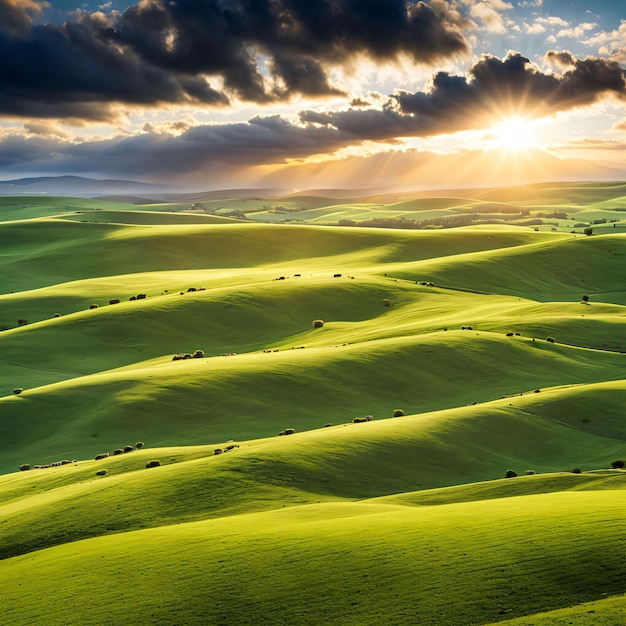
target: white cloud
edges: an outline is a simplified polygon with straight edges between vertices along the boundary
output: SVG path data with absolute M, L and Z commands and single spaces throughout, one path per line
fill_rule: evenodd
M 547 17 L 541 17 L 537 18 L 536 23 L 539 23 L 549 27 L 567 27 L 571 23 L 559 17 L 555 16 L 549 16 Z
M 543 0 L 524 0 L 526 1 L 518 2 L 518 6 L 522 8 L 535 7 L 541 7 L 543 3 Z
M 621 63 L 626 63 L 626 20 L 622 20 L 619 27 L 612 31 L 603 31 L 583 41 L 587 45 L 597 47 L 598 53 Z
M 572 28 L 564 29 L 559 31 L 556 35 L 557 38 L 569 37 L 570 38 L 578 38 L 582 37 L 585 33 L 597 27 L 597 24 L 593 23 L 582 23 Z
M 546 28 L 541 24 L 536 22 L 535 23 L 531 25 L 525 24 L 525 29 L 527 34 L 540 34 L 546 32 Z

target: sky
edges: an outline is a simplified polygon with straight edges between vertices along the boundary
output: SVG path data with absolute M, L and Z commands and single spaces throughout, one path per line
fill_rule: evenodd
M 27 176 L 70 175 L 138 180 L 210 189 L 253 186 L 318 187 L 411 187 L 510 184 L 547 180 L 626 180 L 626 5 L 610 0 L 424 0 L 153 0 L 96 2 L 0 0 L 0 181 Z

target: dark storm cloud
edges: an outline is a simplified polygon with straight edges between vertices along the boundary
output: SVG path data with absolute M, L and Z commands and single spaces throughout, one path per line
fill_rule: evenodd
M 8 63 L 0 63 L 0 112 L 27 117 L 82 117 L 90 119 L 106 119 L 111 115 L 107 105 L 113 102 L 148 105 L 158 102 L 182 102 L 193 99 L 213 104 L 224 104 L 226 100 L 223 95 L 210 88 L 206 81 L 198 77 L 168 73 L 144 63 L 132 55 L 124 55 L 112 46 L 96 41 L 89 30 L 80 24 L 70 24 L 63 27 L 34 26 L 25 37 L 13 37 L 0 29 L 0 58 L 12 60 Z
M 568 68 L 562 75 L 541 72 L 519 53 L 513 53 L 502 60 L 492 56 L 484 56 L 469 69 L 467 76 L 455 76 L 441 71 L 433 77 L 431 89 L 426 92 L 401 92 L 392 97 L 382 110 L 354 110 L 320 113 L 312 111 L 301 112 L 302 121 L 332 127 L 360 139 L 381 140 L 391 137 L 431 135 L 485 127 L 501 118 L 514 115 L 540 117 L 556 112 L 589 105 L 609 95 L 626 98 L 626 73 L 616 62 L 590 57 L 580 61 L 568 53 L 548 53 L 547 57 Z
M 96 141 L 85 141 L 73 144 L 58 138 L 37 136 L 28 138 L 9 136 L 0 141 L 0 167 L 5 173 L 23 171 L 57 174 L 71 172 L 77 173 L 146 178 L 173 179 L 189 173 L 201 172 L 208 177 L 213 170 L 256 165 L 260 163 L 281 163 L 287 158 L 298 158 L 337 149 L 352 142 L 351 138 L 333 129 L 295 125 L 278 116 L 254 118 L 246 123 L 195 126 L 176 136 L 160 132 L 150 125 L 144 127 L 148 132 L 139 135 Z
M 579 59 L 559 57 L 568 69 L 562 75 L 543 73 L 516 52 L 505 58 L 485 57 L 476 62 L 465 77 L 440 72 L 434 76 L 429 92 L 402 93 L 390 98 L 380 109 L 362 108 L 331 112 L 301 111 L 298 124 L 279 116 L 256 117 L 247 122 L 196 126 L 146 125 L 143 134 L 100 141 L 90 141 L 68 144 L 62 138 L 37 136 L 28 138 L 8 137 L 0 142 L 0 166 L 7 171 L 35 171 L 50 173 L 99 173 L 104 175 L 174 180 L 181 176 L 208 175 L 254 165 L 283 163 L 288 160 L 333 152 L 345 146 L 355 146 L 367 141 L 393 143 L 404 137 L 418 137 L 478 128 L 488 128 L 505 115 L 516 113 L 537 117 L 593 103 L 608 95 L 624 98 L 626 94 L 625 73 L 616 63 L 594 58 Z
M 76 12 L 72 21 L 61 26 L 32 26 L 28 12 L 39 6 L 32 0 L 0 0 L 0 54 L 11 61 L 0 67 L 0 111 L 11 115 L 65 117 L 64 104 L 68 105 L 68 115 L 83 114 L 91 119 L 98 116 L 92 103 L 124 103 L 148 106 L 163 103 L 197 102 L 212 105 L 228 104 L 229 94 L 247 101 L 262 103 L 287 99 L 296 94 L 323 96 L 343 94 L 342 89 L 330 82 L 328 68 L 352 63 L 358 56 L 366 56 L 377 62 L 395 61 L 401 56 L 411 58 L 415 63 L 430 64 L 469 51 L 461 29 L 467 24 L 444 0 L 431 0 L 430 4 L 408 0 L 176 0 L 142 0 L 119 14 Z M 204 76 L 219 78 L 224 87 L 220 93 L 208 84 Z

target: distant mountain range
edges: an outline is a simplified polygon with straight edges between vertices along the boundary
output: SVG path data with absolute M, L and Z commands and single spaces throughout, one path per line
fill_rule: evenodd
M 139 182 L 135 181 L 109 179 L 103 180 L 77 176 L 46 176 L 0 181 L 0 195 L 54 195 L 92 197 L 103 195 L 121 195 L 160 196 L 166 193 L 175 193 L 181 191 L 181 187 L 174 185 L 165 185 Z

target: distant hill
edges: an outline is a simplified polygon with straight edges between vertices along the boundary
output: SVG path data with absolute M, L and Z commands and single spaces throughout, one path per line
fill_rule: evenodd
M 164 185 L 125 180 L 108 179 L 102 180 L 76 176 L 47 176 L 0 181 L 0 195 L 57 195 L 90 197 L 106 195 L 155 195 L 159 196 L 166 192 L 172 193 L 181 189 L 173 185 Z

